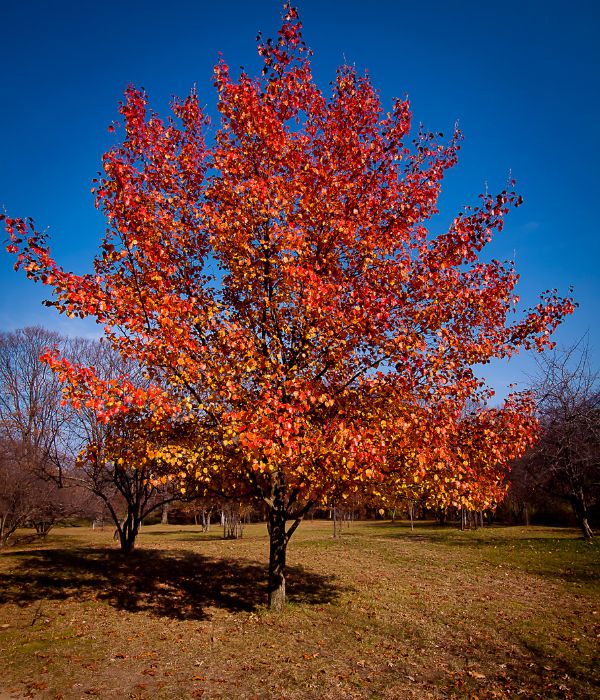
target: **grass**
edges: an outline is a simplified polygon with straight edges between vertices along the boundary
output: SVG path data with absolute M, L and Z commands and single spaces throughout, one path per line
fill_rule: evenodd
M 330 523 L 304 522 L 289 545 L 287 586 L 290 603 L 281 616 L 265 610 L 267 537 L 264 525 L 247 526 L 243 540 L 222 541 L 215 532 L 203 536 L 195 526 L 155 526 L 143 528 L 138 549 L 129 559 L 120 556 L 109 529 L 64 528 L 53 531 L 45 542 L 34 541 L 7 549 L 0 557 L 0 698 L 208 698 L 273 699 L 418 698 L 595 698 L 600 696 L 600 569 L 599 544 L 583 542 L 573 530 L 545 528 L 490 528 L 467 532 L 426 524 L 412 530 L 404 523 L 367 522 L 352 525 L 339 541 L 332 539 Z

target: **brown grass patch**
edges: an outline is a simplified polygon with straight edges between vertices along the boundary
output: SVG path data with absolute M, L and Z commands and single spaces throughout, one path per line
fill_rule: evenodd
M 126 560 L 111 541 L 111 533 L 75 528 L 54 531 L 45 543 L 34 542 L 3 552 L 0 563 L 0 695 L 71 700 L 77 698 L 341 699 L 346 698 L 594 698 L 600 695 L 598 648 L 600 629 L 599 545 L 582 542 L 573 531 L 544 528 L 493 528 L 465 533 L 428 524 L 411 531 L 405 524 L 367 523 L 353 525 L 340 540 L 333 540 L 328 522 L 304 523 L 289 545 L 289 605 L 281 616 L 265 610 L 267 535 L 263 525 L 248 526 L 244 540 L 223 541 L 194 527 L 156 526 L 144 528 L 137 551 Z

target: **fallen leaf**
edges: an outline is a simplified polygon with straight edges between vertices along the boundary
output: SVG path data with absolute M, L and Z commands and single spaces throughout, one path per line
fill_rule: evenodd
M 476 679 L 484 679 L 487 677 L 483 674 L 475 671 L 468 671 L 468 675 Z

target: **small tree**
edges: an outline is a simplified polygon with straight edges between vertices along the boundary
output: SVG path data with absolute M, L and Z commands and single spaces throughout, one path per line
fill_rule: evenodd
M 139 433 L 144 430 L 128 421 L 124 421 L 120 428 L 114 424 L 105 432 L 103 442 L 89 444 L 79 457 L 77 471 L 69 478 L 82 484 L 103 501 L 115 525 L 122 551 L 126 554 L 133 551 L 142 521 L 156 511 L 162 510 L 163 506 L 175 500 L 183 500 L 179 478 L 176 485 L 171 485 L 172 477 L 166 475 L 160 464 L 146 456 L 149 446 L 147 435 Z
M 510 209 L 521 201 L 513 191 L 482 197 L 480 205 L 457 216 L 444 234 L 430 234 L 425 223 L 434 215 L 444 173 L 457 162 L 460 134 L 443 143 L 440 136 L 421 130 L 412 145 L 408 139 L 411 117 L 408 101 L 397 100 L 386 115 L 368 78 L 347 65 L 338 71 L 329 99 L 314 83 L 297 13 L 288 5 L 276 41 L 258 39 L 258 51 L 265 64 L 260 79 L 243 73 L 235 80 L 223 60 L 214 69 L 221 123 L 209 148 L 203 137 L 204 118 L 196 94 L 173 104 L 174 119 L 164 122 L 148 111 L 146 94 L 131 87 L 121 108 L 125 140 L 104 156 L 104 176 L 96 183 L 97 204 L 108 217 L 109 229 L 91 275 L 64 272 L 51 257 L 46 238 L 30 221 L 7 219 L 11 250 L 29 276 L 54 288 L 54 306 L 70 315 L 96 316 L 116 350 L 142 366 L 156 387 L 146 387 L 142 401 L 196 430 L 196 443 L 188 442 L 187 466 L 236 495 L 260 498 L 268 505 L 270 606 L 280 608 L 285 600 L 285 550 L 292 534 L 314 503 L 326 503 L 328 494 L 364 478 L 378 484 L 390 472 L 389 443 L 405 438 L 404 450 L 418 474 L 452 471 L 455 462 L 446 439 L 478 385 L 472 367 L 496 357 L 508 357 L 520 347 L 543 347 L 558 322 L 574 305 L 551 294 L 523 318 L 509 323 L 517 277 L 511 263 L 483 262 L 479 255 Z M 48 360 L 72 386 L 75 400 L 99 402 L 99 415 L 106 421 L 132 409 L 127 387 L 101 386 L 86 373 L 54 358 Z M 416 428 L 421 420 L 428 427 L 428 443 Z

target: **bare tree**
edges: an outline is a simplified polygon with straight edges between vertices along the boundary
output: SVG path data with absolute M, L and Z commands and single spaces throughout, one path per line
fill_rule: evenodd
M 10 333 L 0 333 L 0 448 L 2 452 L 0 474 L 0 519 L 1 540 L 4 545 L 16 528 L 27 524 L 35 526 L 39 534 L 46 535 L 57 521 L 76 512 L 75 498 L 61 489 L 63 469 L 73 462 L 73 455 L 69 450 L 66 438 L 70 412 L 61 402 L 61 389 L 57 379 L 47 366 L 40 362 L 40 355 L 47 346 L 65 347 L 66 341 L 57 334 L 40 327 L 30 327 Z
M 10 333 L 0 333 L 0 427 L 5 445 L 12 446 L 13 456 L 18 455 L 20 463 L 41 474 L 49 472 L 60 474 L 66 453 L 64 425 L 69 419 L 69 410 L 62 404 L 60 383 L 54 374 L 39 358 L 44 349 L 50 346 L 65 347 L 65 339 L 56 333 L 40 327 L 29 327 Z
M 13 453 L 13 444 L 3 439 L 0 444 L 0 547 L 6 544 L 17 528 L 23 527 L 34 513 L 36 507 L 34 477 L 32 471 L 21 469 L 18 460 Z
M 582 342 L 566 350 L 541 356 L 539 377 L 535 383 L 542 434 L 539 444 L 529 456 L 529 471 L 536 475 L 540 488 L 553 496 L 569 501 L 578 524 L 585 538 L 591 538 L 593 534 L 589 521 L 589 508 L 599 501 L 600 493 L 600 386 L 598 373 L 591 368 L 589 349 Z

